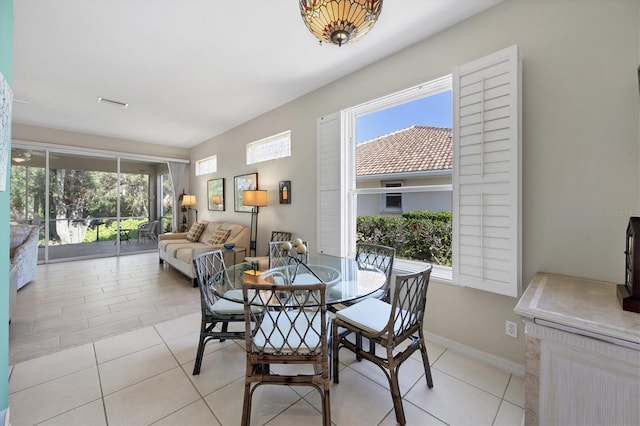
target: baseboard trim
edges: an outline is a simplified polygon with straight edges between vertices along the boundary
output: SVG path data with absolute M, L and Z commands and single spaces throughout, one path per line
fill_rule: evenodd
M 519 377 L 524 377 L 525 373 L 524 365 L 520 364 L 474 348 L 446 338 L 436 334 L 430 333 L 425 331 L 425 338 L 427 341 L 455 351 L 467 356 L 495 367 L 501 370 Z

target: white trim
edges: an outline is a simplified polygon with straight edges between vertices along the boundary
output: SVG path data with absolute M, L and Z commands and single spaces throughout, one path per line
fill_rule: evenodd
M 429 177 L 444 177 L 452 175 L 452 170 L 450 169 L 448 170 L 443 170 L 423 171 L 413 172 L 393 173 L 383 174 L 365 175 L 361 175 L 356 177 L 356 181 L 385 180 L 392 180 L 409 179 Z
M 446 338 L 436 334 L 431 333 L 425 330 L 424 333 L 426 341 L 446 348 L 492 366 L 507 373 L 523 378 L 525 375 L 525 369 L 523 364 L 517 363 L 474 348 Z
M 415 100 L 447 91 L 452 89 L 452 73 L 444 76 L 400 91 L 347 109 L 348 114 L 353 116 L 364 115 L 384 108 L 388 108 Z M 355 130 L 355 121 L 353 124 Z
M 121 157 L 127 159 L 135 159 L 156 162 L 164 162 L 171 161 L 189 164 L 190 160 L 168 157 L 163 157 L 146 155 L 107 150 L 73 146 L 50 143 L 44 143 L 17 139 L 13 139 L 12 144 L 13 148 L 48 150 L 63 154 L 71 154 L 75 155 L 82 154 L 89 154 L 94 157 L 107 157 L 105 158 Z
M 208 157 L 200 159 L 195 161 L 195 176 L 200 176 L 217 172 L 217 155 L 214 154 Z
M 366 188 L 356 189 L 352 192 L 359 195 L 382 194 L 390 192 L 397 193 L 431 192 L 448 192 L 452 191 L 452 185 L 423 185 L 419 186 L 406 186 L 390 188 Z
M 289 157 L 291 156 L 291 129 L 277 134 L 267 137 L 246 144 L 246 164 L 250 165 L 272 160 Z
M 425 268 L 428 263 L 395 257 L 394 261 L 393 272 L 395 274 L 404 274 L 415 273 Z M 432 271 L 430 277 L 430 281 L 436 281 L 443 284 L 455 284 L 452 280 L 452 271 L 451 267 L 436 264 L 432 264 Z

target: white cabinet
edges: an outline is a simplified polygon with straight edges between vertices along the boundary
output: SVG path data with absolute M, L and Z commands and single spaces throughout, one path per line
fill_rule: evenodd
M 616 296 L 615 284 L 541 273 L 535 276 L 516 307 L 515 312 L 524 318 L 527 347 L 525 365 L 525 425 L 640 425 L 640 314 L 622 310 Z

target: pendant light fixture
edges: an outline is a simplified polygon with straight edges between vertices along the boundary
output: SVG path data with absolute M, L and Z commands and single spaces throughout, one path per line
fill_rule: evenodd
M 383 0 L 300 0 L 300 8 L 302 17 L 309 30 L 319 39 L 321 44 L 325 42 L 335 44 L 339 46 L 356 41 L 370 31 L 380 15 Z

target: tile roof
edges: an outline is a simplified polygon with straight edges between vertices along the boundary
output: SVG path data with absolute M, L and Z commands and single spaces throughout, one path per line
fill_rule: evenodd
M 356 147 L 356 175 L 360 176 L 427 171 L 441 171 L 452 170 L 452 130 L 448 128 L 424 126 L 413 126 L 360 143 Z

